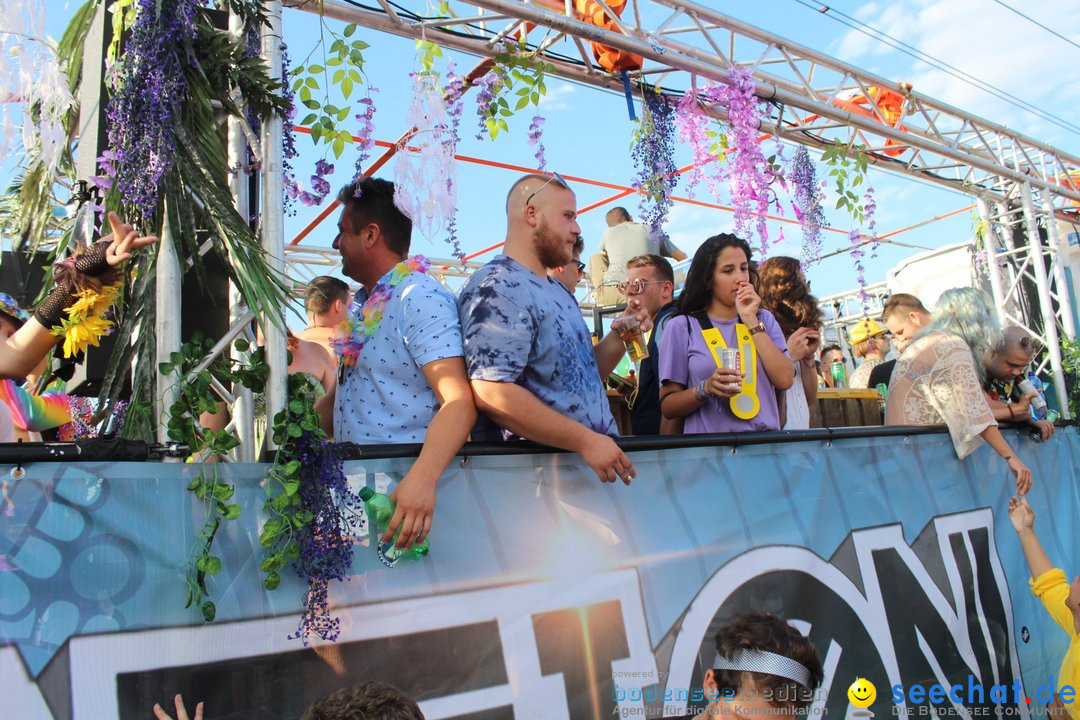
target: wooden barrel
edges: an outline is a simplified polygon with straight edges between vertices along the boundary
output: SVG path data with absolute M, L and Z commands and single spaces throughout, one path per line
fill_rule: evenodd
M 810 407 L 810 428 L 865 426 L 882 425 L 881 394 L 875 389 L 819 388 L 816 405 Z

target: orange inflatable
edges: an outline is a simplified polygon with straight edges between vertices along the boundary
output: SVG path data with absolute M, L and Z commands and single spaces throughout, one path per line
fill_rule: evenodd
M 591 42 L 595 60 L 599 66 L 614 74 L 624 71 L 633 72 L 641 69 L 643 61 L 642 57 L 595 42 Z M 579 20 L 603 29 L 622 34 L 622 32 L 614 20 L 610 18 L 602 5 L 592 0 L 574 0 L 573 4 L 575 17 Z M 565 13 L 565 4 L 559 0 L 537 0 L 536 4 L 540 5 L 554 12 Z M 621 17 L 628 0 L 608 0 L 607 5 L 616 16 Z M 526 30 L 531 30 L 533 25 L 526 26 Z
M 832 100 L 832 104 L 846 111 L 868 117 L 889 126 L 906 132 L 907 129 L 900 121 L 904 115 L 905 96 L 902 92 L 871 86 L 866 94 L 857 89 L 843 92 Z M 887 155 L 895 157 L 905 152 L 908 148 L 891 139 L 886 139 L 886 145 L 894 148 L 884 151 Z M 907 83 L 900 83 L 900 88 L 905 92 L 909 92 L 912 86 Z M 871 106 L 875 106 L 879 112 L 875 113 Z
M 641 69 L 643 61 L 642 57 L 597 43 L 591 42 L 596 62 L 602 67 L 612 73 L 617 73 L 621 71 L 633 72 Z M 615 22 L 609 18 L 602 6 L 592 0 L 575 0 L 575 10 L 578 18 L 588 23 L 613 32 L 622 33 Z M 626 6 L 626 0 L 609 0 L 606 5 L 620 18 Z

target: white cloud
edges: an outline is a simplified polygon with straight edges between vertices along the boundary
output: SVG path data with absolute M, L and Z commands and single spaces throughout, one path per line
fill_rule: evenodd
M 540 103 L 540 112 L 549 113 L 567 109 L 571 107 L 570 96 L 575 94 L 577 89 L 574 85 L 565 82 L 549 83 L 550 81 L 544 84 L 548 86 L 547 91 Z
M 1080 82 L 1075 61 L 1079 50 L 1001 5 L 984 0 L 914 0 L 895 4 L 881 12 L 874 2 L 863 6 L 854 14 L 862 21 L 958 69 L 1071 122 L 1078 122 L 1073 106 L 1080 98 Z M 1077 136 L 1021 109 L 942 70 L 933 68 L 851 29 L 839 42 L 834 52 L 840 58 L 896 80 L 911 82 L 915 90 L 968 112 L 1047 141 L 1074 148 L 1080 143 Z M 1080 5 L 1073 0 L 1048 0 L 1035 4 L 1010 0 L 1013 6 L 1067 37 L 1080 42 Z

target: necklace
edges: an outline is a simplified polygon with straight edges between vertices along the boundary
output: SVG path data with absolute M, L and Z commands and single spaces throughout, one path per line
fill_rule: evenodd
M 430 267 L 430 261 L 422 255 L 415 255 L 394 266 L 387 279 L 378 282 L 363 305 L 359 313 L 352 312 L 339 326 L 337 335 L 330 341 L 344 368 L 354 366 L 364 345 L 380 325 L 386 303 L 393 297 L 393 289 L 413 272 L 427 273 Z

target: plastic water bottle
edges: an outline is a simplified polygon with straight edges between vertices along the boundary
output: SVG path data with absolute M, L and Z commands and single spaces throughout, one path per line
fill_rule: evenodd
M 392 518 L 396 508 L 395 504 L 387 495 L 377 492 L 366 486 L 360 489 L 359 494 L 364 504 L 367 516 L 377 529 L 380 535 L 384 533 Z M 400 533 L 400 529 L 389 543 L 377 545 L 377 555 L 382 563 L 392 568 L 401 557 L 416 559 L 426 556 L 429 551 L 429 543 L 427 539 L 420 543 L 416 543 L 408 550 L 402 550 L 396 547 L 396 542 Z
M 1025 395 L 1036 392 L 1030 403 L 1031 414 L 1034 419 L 1038 420 L 1042 420 L 1046 419 L 1048 412 L 1047 404 L 1041 393 L 1042 384 L 1037 376 L 1032 375 L 1030 380 L 1028 377 L 1020 381 L 1017 386 L 1021 393 Z M 1038 386 L 1034 385 L 1037 381 Z

